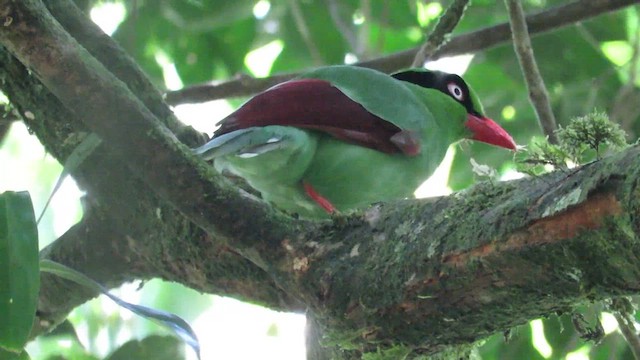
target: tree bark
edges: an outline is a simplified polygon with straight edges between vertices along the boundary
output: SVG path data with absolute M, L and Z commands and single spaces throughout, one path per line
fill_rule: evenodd
M 640 266 L 640 192 L 637 185 L 640 172 L 640 146 L 566 173 L 558 172 L 537 178 L 501 183 L 488 182 L 437 201 L 411 200 L 376 205 L 365 211 L 320 222 L 297 220 L 273 210 L 269 206 L 238 191 L 187 150 L 166 128 L 169 122 L 153 96 L 139 94 L 140 89 L 122 82 L 51 17 L 41 2 L 33 0 L 0 0 L 0 18 L 6 26 L 0 28 L 0 86 L 47 148 L 62 163 L 89 131 L 100 135 L 104 144 L 72 174 L 88 192 L 88 212 L 83 220 L 43 252 L 41 256 L 65 263 L 112 287 L 135 278 L 162 277 L 203 291 L 234 296 L 283 310 L 300 311 L 307 309 L 314 329 L 328 349 L 316 351 L 326 357 L 357 358 L 367 352 L 414 357 L 446 351 L 465 355 L 469 343 L 543 315 L 570 310 L 575 304 L 639 292 Z M 93 296 L 67 283 L 44 277 L 36 331 L 44 331 L 59 322 L 76 305 Z

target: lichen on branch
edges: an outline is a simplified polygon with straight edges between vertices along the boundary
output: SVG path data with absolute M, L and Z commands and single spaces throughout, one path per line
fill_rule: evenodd
M 565 127 L 560 127 L 555 133 L 558 139 L 558 144 L 552 144 L 546 139 L 541 140 L 535 139 L 524 149 L 516 155 L 516 163 L 518 171 L 534 176 L 553 170 L 565 170 L 576 165 L 584 164 L 594 160 L 600 160 L 604 154 L 617 152 L 627 147 L 626 134 L 619 125 L 610 121 L 606 113 L 595 110 L 589 114 L 575 118 Z

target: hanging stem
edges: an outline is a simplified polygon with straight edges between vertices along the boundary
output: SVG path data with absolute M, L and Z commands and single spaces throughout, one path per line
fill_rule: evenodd
M 558 142 L 555 132 L 557 128 L 556 121 L 553 112 L 552 112 L 547 90 L 535 60 L 523 9 L 519 0 L 504 0 L 508 10 L 510 18 L 510 24 L 514 46 L 527 86 L 529 93 L 530 100 L 535 109 L 541 129 L 548 138 L 550 143 L 557 144 Z
M 457 25 L 462 17 L 469 1 L 467 0 L 456 0 L 449 6 L 445 12 L 439 19 L 434 29 L 428 37 L 424 44 L 419 49 L 412 63 L 412 67 L 422 67 L 427 60 L 439 49 L 441 45 L 445 43 L 447 35 L 450 34 Z

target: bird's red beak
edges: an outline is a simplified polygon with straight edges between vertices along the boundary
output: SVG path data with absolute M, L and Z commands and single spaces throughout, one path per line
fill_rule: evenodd
M 490 118 L 477 116 L 468 113 L 465 125 L 471 131 L 473 135 L 471 139 L 512 150 L 516 150 L 516 144 L 511 135 Z

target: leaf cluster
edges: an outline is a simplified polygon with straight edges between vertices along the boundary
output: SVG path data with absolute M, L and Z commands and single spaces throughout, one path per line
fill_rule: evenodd
M 565 170 L 574 165 L 587 163 L 594 160 L 598 160 L 607 153 L 620 151 L 627 146 L 626 134 L 619 125 L 610 121 L 608 115 L 603 112 L 594 111 L 586 115 L 573 118 L 568 126 L 559 128 L 556 132 L 559 144 L 551 144 L 547 139 L 541 140 L 534 139 L 529 146 L 521 151 L 516 157 L 516 163 L 518 171 L 534 176 L 556 169 Z
M 595 111 L 585 116 L 574 118 L 566 128 L 560 128 L 557 132 L 561 147 L 566 150 L 571 160 L 575 163 L 583 163 L 590 160 L 584 156 L 590 156 L 591 151 L 595 152 L 596 159 L 600 159 L 602 154 L 607 151 L 618 151 L 626 147 L 626 133 L 621 129 L 619 125 L 610 121 L 607 113 Z

